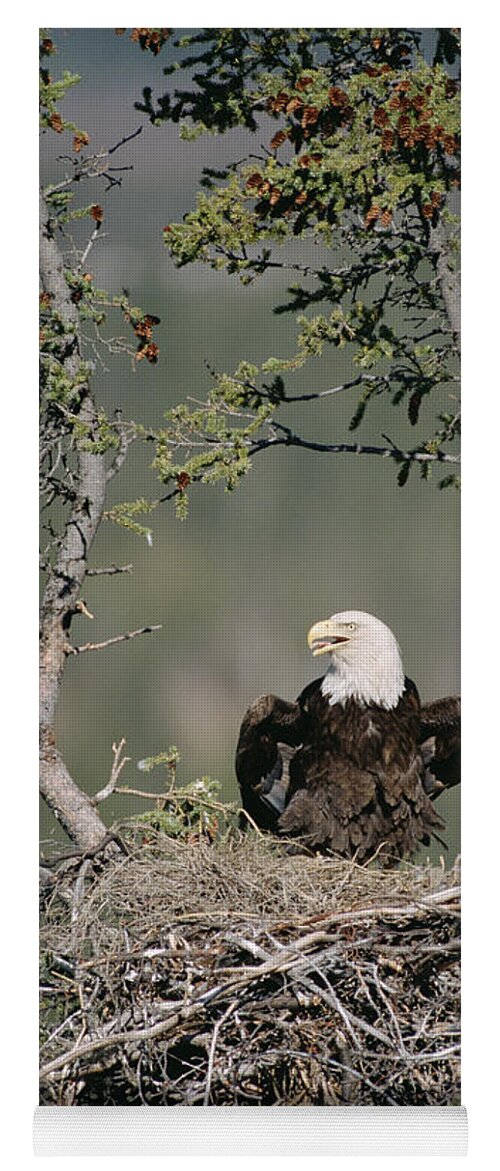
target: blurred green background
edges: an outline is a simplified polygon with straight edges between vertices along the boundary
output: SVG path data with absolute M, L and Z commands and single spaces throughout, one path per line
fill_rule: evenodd
M 99 641 L 150 623 L 162 623 L 162 631 L 68 661 L 58 712 L 58 741 L 73 778 L 90 794 L 101 788 L 109 777 L 113 742 L 125 735 L 130 762 L 121 777 L 123 785 L 157 790 L 163 781 L 161 770 L 148 774 L 136 770 L 137 761 L 175 744 L 180 751 L 179 783 L 207 774 L 221 781 L 223 797 L 237 799 L 233 759 L 241 715 L 252 698 L 268 689 L 290 699 L 318 672 L 305 643 L 310 623 L 347 607 L 371 611 L 391 626 L 400 642 L 406 669 L 425 699 L 459 691 L 459 500 L 455 492 L 439 492 L 436 480 L 424 485 L 415 474 L 403 490 L 397 488 L 393 462 L 365 456 L 319 455 L 294 450 L 262 453 L 237 491 L 229 496 L 219 486 L 193 490 L 188 522 L 176 521 L 171 503 L 152 513 L 153 545 L 104 522 L 92 551 L 92 566 L 133 563 L 133 574 L 87 579 L 83 596 L 96 619 L 76 618 L 71 631 L 75 642 Z M 162 318 L 155 336 L 161 347 L 159 366 L 133 369 L 127 359 L 102 355 L 107 368 L 96 371 L 96 393 L 109 412 L 119 405 L 125 417 L 157 425 L 166 409 L 190 395 L 202 399 L 211 382 L 204 363 L 230 372 L 241 358 L 259 363 L 271 355 L 291 356 L 297 328 L 292 315 L 273 316 L 272 306 L 287 299 L 287 273 L 244 289 L 234 279 L 200 268 L 177 271 L 162 246 L 162 227 L 193 206 L 202 165 L 218 166 L 247 152 L 250 138 L 240 131 L 183 144 L 174 126 L 151 127 L 132 106 L 147 83 L 158 96 L 169 87 L 161 72 L 173 50 L 155 59 L 109 29 L 51 31 L 59 52 L 52 65 L 54 74 L 66 67 L 83 78 L 64 100 L 63 115 L 90 133 L 92 150 L 111 145 L 142 124 L 141 136 L 113 156 L 115 164 L 135 168 L 123 173 L 123 186 L 106 194 L 96 184 L 77 190 L 80 202 L 102 202 L 106 215 L 101 236 L 86 264 L 97 285 L 116 292 L 126 285 L 133 303 Z M 356 390 L 324 401 L 290 407 L 282 419 L 309 438 L 329 442 L 345 439 Z M 409 438 L 406 419 L 383 398 L 374 402 L 356 436 L 360 442 L 382 443 L 382 432 L 397 442 L 416 443 L 447 399 L 444 390 Z M 328 352 L 292 377 L 290 393 L 321 390 L 354 376 L 349 351 Z M 135 447 L 121 475 L 111 483 L 111 501 L 160 494 L 149 464 L 153 449 Z M 42 138 L 42 181 L 56 181 L 69 164 L 57 159 L 68 147 L 53 133 Z M 459 849 L 459 801 L 457 789 L 440 801 L 450 862 Z M 107 821 L 151 807 L 145 801 L 115 796 L 100 810 Z M 42 839 L 62 838 L 51 815 L 41 806 Z M 74 229 L 76 245 L 88 234 L 88 224 Z M 443 851 L 438 844 L 429 853 L 435 860 Z

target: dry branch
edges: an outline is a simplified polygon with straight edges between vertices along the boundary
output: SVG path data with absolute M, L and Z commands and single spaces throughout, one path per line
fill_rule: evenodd
M 88 577 L 92 576 L 111 575 L 126 573 L 131 573 L 133 568 L 132 563 L 124 566 L 117 566 L 114 564 L 108 567 L 100 567 L 88 569 L 86 571 L 86 576 Z
M 98 804 L 108 798 L 115 790 L 120 775 L 125 765 L 129 762 L 131 758 L 124 756 L 123 753 L 126 742 L 123 737 L 118 744 L 114 743 L 112 747 L 113 755 L 113 762 L 109 780 L 105 787 L 96 794 L 92 798 L 94 804 Z
M 141 635 L 150 633 L 162 629 L 161 624 L 157 625 L 149 625 L 142 628 L 115 636 L 98 643 L 89 643 L 78 646 L 67 645 L 66 650 L 66 654 L 79 654 L 84 652 L 104 649 L 120 642 L 127 641 Z

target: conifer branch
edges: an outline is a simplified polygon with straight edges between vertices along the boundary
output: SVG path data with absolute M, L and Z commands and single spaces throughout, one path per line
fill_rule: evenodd
M 344 443 L 326 444 L 307 440 L 296 434 L 289 428 L 284 425 L 273 421 L 272 428 L 281 431 L 282 435 L 273 435 L 259 440 L 250 447 L 249 452 L 252 455 L 270 447 L 283 446 L 294 446 L 313 451 L 336 454 L 343 453 L 348 453 L 356 455 L 375 455 L 385 459 L 390 458 L 400 463 L 408 462 L 429 463 L 437 462 L 441 463 L 460 464 L 460 456 L 439 450 L 431 451 L 418 449 L 408 450 L 401 450 L 395 445 L 384 447 L 367 444 L 354 444 Z

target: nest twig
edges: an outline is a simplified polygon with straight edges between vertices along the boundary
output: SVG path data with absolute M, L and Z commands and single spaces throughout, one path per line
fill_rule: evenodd
M 178 841 L 143 826 L 119 828 L 129 851 L 100 860 L 85 859 L 79 872 L 63 867 L 52 886 L 42 924 L 42 1101 L 46 1104 L 211 1105 L 349 1104 L 364 1105 L 446 1105 L 459 1101 L 459 1011 L 460 1001 L 458 872 L 424 866 L 388 872 L 331 858 L 312 858 L 288 853 L 286 845 L 250 834 L 233 833 L 213 843 Z

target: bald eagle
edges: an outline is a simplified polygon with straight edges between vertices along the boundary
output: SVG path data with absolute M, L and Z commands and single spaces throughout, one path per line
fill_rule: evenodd
M 287 702 L 273 695 L 263 695 L 251 704 L 242 722 L 236 753 L 236 769 L 244 810 L 258 827 L 300 839 L 309 848 L 367 861 L 376 855 L 384 865 L 393 866 L 445 827 L 432 802 L 443 790 L 459 783 L 460 701 L 454 696 L 422 705 L 415 684 L 405 676 L 398 644 L 391 630 L 375 616 L 354 610 L 336 614 L 312 626 L 307 639 L 313 656 L 330 655 L 326 673 L 306 686 L 295 702 Z

